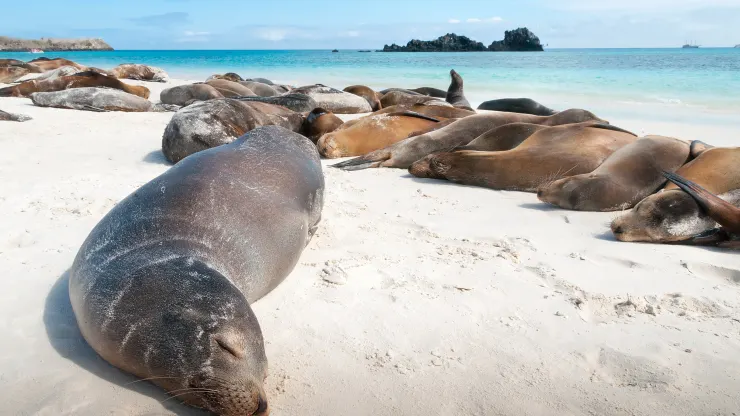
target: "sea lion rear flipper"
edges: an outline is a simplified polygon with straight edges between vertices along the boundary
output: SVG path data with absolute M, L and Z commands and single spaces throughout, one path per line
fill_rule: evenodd
M 108 112 L 108 110 L 88 105 L 83 105 L 82 108 L 83 109 L 88 111 L 99 112 Z
M 333 167 L 348 171 L 360 170 L 368 168 L 377 168 L 385 161 L 391 158 L 391 153 L 390 146 L 386 148 L 377 150 L 362 156 L 350 159 L 330 166 Z
M 694 182 L 690 181 L 675 173 L 663 171 L 664 176 L 695 199 L 701 208 L 715 221 L 733 233 L 740 233 L 740 209 L 716 196 Z

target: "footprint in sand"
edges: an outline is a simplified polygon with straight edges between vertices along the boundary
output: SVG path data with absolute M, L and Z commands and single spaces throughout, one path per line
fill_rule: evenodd
M 605 382 L 617 386 L 657 392 L 663 392 L 673 386 L 676 380 L 676 374 L 673 370 L 647 358 L 628 355 L 607 347 L 603 347 L 582 355 L 592 372 L 591 382 Z
M 682 262 L 682 265 L 690 272 L 696 276 L 710 280 L 714 280 L 735 286 L 740 286 L 740 270 L 738 269 L 714 265 L 701 262 Z

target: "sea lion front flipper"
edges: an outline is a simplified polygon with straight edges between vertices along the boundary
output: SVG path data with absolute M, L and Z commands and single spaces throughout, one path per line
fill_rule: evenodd
M 732 233 L 740 233 L 740 209 L 716 196 L 697 184 L 675 173 L 663 171 L 663 176 L 672 182 L 695 199 L 701 208 L 714 220 Z

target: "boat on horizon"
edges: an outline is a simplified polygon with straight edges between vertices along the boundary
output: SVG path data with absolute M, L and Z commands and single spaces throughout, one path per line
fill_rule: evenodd
M 44 51 L 40 49 L 36 48 L 33 48 L 29 50 L 29 53 L 44 53 Z
M 681 47 L 684 49 L 692 49 L 699 48 L 699 45 L 693 43 L 688 42 Z

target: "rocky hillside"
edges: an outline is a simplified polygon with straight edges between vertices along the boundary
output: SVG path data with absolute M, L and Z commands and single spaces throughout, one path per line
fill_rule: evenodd
M 42 38 L 38 40 L 29 40 L 0 36 L 0 51 L 17 52 L 24 52 L 34 48 L 41 49 L 45 51 L 77 51 L 100 50 L 110 51 L 114 49 L 100 38 L 80 39 L 64 39 Z
M 539 39 L 528 28 L 519 28 L 514 30 L 505 32 L 504 40 L 498 41 L 494 41 L 491 45 L 487 47 L 482 43 L 471 39 L 465 36 L 460 36 L 453 33 L 445 35 L 431 41 L 411 40 L 404 46 L 400 46 L 396 44 L 389 45 L 385 45 L 382 52 L 472 52 L 495 51 L 544 51 Z

